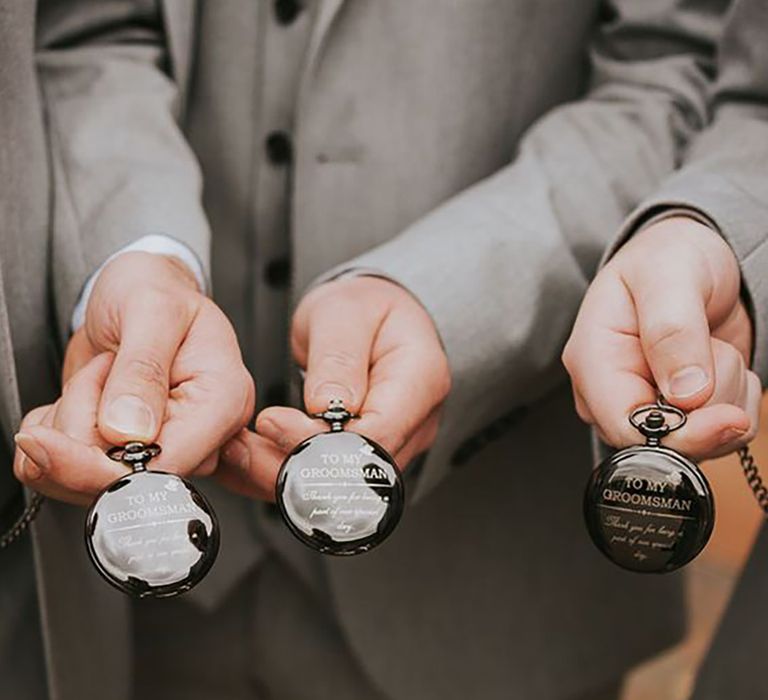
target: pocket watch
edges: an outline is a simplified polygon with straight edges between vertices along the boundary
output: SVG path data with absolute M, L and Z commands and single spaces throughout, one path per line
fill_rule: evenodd
M 278 475 L 276 491 L 279 510 L 290 531 L 304 544 L 324 554 L 353 555 L 369 551 L 381 543 L 391 534 L 401 517 L 404 505 L 404 489 L 398 466 L 385 449 L 365 436 L 343 429 L 354 416 L 346 410 L 342 401 L 334 398 L 326 411 L 315 416 L 326 420 L 329 429 L 302 442 L 294 448 L 284 461 Z
M 101 492 L 89 510 L 86 518 L 85 537 L 88 553 L 98 572 L 112 585 L 124 592 L 139 597 L 170 597 L 186 592 L 202 580 L 215 561 L 219 547 L 219 527 L 214 511 L 200 491 L 188 481 L 175 474 L 147 469 L 147 463 L 161 452 L 159 445 L 130 442 L 124 446 L 111 448 L 107 454 L 111 459 L 122 462 L 133 471 L 116 480 Z

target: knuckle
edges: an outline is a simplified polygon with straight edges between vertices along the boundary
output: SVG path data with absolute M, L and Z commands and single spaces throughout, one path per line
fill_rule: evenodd
M 425 372 L 424 376 L 428 379 L 427 385 L 433 399 L 433 404 L 436 406 L 440 404 L 446 399 L 450 392 L 452 385 L 452 378 L 449 363 L 444 353 L 440 352 L 439 356 L 430 355 L 429 357 L 425 357 L 423 363 Z
M 574 403 L 576 412 L 580 420 L 586 424 L 590 426 L 593 422 L 592 416 L 591 416 L 583 402 L 577 399 Z
M 361 362 L 360 358 L 357 354 L 340 348 L 332 350 L 326 352 L 321 361 L 322 365 L 336 369 L 349 370 L 355 369 Z
M 408 435 L 402 426 L 398 426 L 389 431 L 386 437 L 382 436 L 379 441 L 391 454 L 395 454 L 405 447 L 408 441 Z
M 158 389 L 167 390 L 168 386 L 168 374 L 164 364 L 154 357 L 147 355 L 147 356 L 131 358 L 125 365 L 125 376 L 129 378 L 129 381 L 141 386 L 148 385 Z
M 759 423 L 754 420 L 746 434 L 739 440 L 739 447 L 745 446 L 752 442 L 756 437 L 758 433 L 759 429 Z
M 197 311 L 201 316 L 210 317 L 216 321 L 225 325 L 231 330 L 231 324 L 226 315 L 218 305 L 211 299 L 198 293 L 194 293 L 192 299 L 181 299 L 177 302 L 186 309 L 192 300 L 195 306 L 191 311 Z
M 622 430 L 613 425 L 604 425 L 596 424 L 595 427 L 598 436 L 603 443 L 615 448 L 622 448 L 628 445 L 632 444 L 632 440 L 627 439 Z
M 675 342 L 687 334 L 687 329 L 684 323 L 672 319 L 655 322 L 646 327 L 644 335 L 645 346 L 647 351 L 652 353 L 662 349 L 671 342 Z
M 44 418 L 51 406 L 49 405 L 44 405 L 31 410 L 25 415 L 20 425 L 21 429 L 28 427 L 41 424 Z
M 570 348 L 570 344 L 566 345 L 561 354 L 560 360 L 567 373 L 570 375 L 572 374 L 572 352 Z
M 211 476 L 216 471 L 219 458 L 219 451 L 215 450 L 214 452 L 204 459 L 194 471 L 194 476 L 203 477 Z
M 64 397 L 71 393 L 74 381 L 75 381 L 74 376 L 69 376 L 62 385 L 61 396 Z
M 746 365 L 743 356 L 736 347 L 728 343 L 723 343 L 722 356 L 726 366 L 738 376 L 741 377 L 746 371 Z
M 389 453 L 394 455 L 402 449 L 408 441 L 409 433 L 408 426 L 401 421 L 394 423 L 386 418 L 386 416 L 377 409 L 367 409 L 363 416 L 367 424 L 365 431 L 366 435 L 385 448 Z
M 240 402 L 239 427 L 246 425 L 251 419 L 255 410 L 256 396 L 255 383 L 250 373 L 243 367 L 240 373 L 240 379 L 237 384 L 241 387 Z
M 13 473 L 16 479 L 22 483 L 27 484 L 27 479 L 22 466 L 23 458 L 19 455 L 17 450 L 16 460 L 14 458 L 13 467 Z
M 743 358 L 740 352 L 734 347 L 726 343 L 717 343 L 715 346 L 715 375 L 718 388 L 720 392 L 733 393 L 738 394 L 740 388 L 745 381 L 746 377 L 746 366 Z
M 573 359 L 573 352 L 574 338 L 573 333 L 568 339 L 561 353 L 561 361 L 568 371 Z
M 575 380 L 579 373 L 580 354 L 578 348 L 578 344 L 576 335 L 572 334 L 562 351 L 561 356 L 561 361 L 566 371 L 571 378 Z
M 730 342 L 717 338 L 712 339 L 713 352 L 717 359 L 722 359 L 731 362 L 743 362 L 743 358 L 741 352 L 737 349 L 735 345 Z
M 419 454 L 431 448 L 438 436 L 440 426 L 438 419 L 433 419 L 425 427 L 422 440 L 420 442 L 417 454 Z
M 449 396 L 452 386 L 452 378 L 449 370 L 447 364 L 438 381 L 436 392 L 438 399 L 437 404 L 441 403 Z
M 600 442 L 606 445 L 613 446 L 611 439 L 606 433 L 599 425 L 595 425 L 594 428 L 596 434 Z
M 244 427 L 252 418 L 255 408 L 256 393 L 254 380 L 243 364 L 235 370 L 230 371 L 225 374 L 219 374 L 210 388 L 210 392 L 205 401 L 213 401 L 218 407 L 218 411 L 223 431 L 229 435 Z
M 134 292 L 124 302 L 121 312 L 123 324 L 129 324 L 133 329 L 146 318 L 147 309 L 151 309 L 156 318 L 163 323 L 164 329 L 176 336 L 181 336 L 188 330 L 195 315 L 202 309 L 205 302 L 210 300 L 190 290 L 185 289 L 181 291 L 175 288 L 169 288 L 166 284 L 158 287 L 144 289 L 140 295 Z

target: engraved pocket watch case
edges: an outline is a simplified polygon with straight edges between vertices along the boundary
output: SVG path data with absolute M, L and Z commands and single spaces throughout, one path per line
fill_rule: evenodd
M 132 472 L 115 481 L 101 493 L 88 511 L 85 532 L 87 550 L 98 572 L 111 584 L 126 593 L 139 597 L 170 597 L 189 591 L 208 573 L 216 558 L 219 546 L 219 529 L 215 514 L 203 495 L 189 482 L 175 474 L 147 470 L 146 463 L 160 452 L 160 446 L 134 442 L 109 450 L 108 455 L 132 468 Z
M 664 573 L 680 568 L 698 555 L 709 539 L 713 529 L 715 513 L 712 493 L 706 478 L 695 463 L 683 455 L 660 444 L 662 438 L 685 423 L 685 413 L 660 401 L 655 405 L 638 408 L 630 417 L 631 424 L 646 437 L 647 443 L 620 450 L 604 461 L 593 471 L 584 495 L 584 515 L 588 531 L 594 543 L 605 556 L 620 567 L 636 572 Z M 675 423 L 666 423 L 669 416 L 674 417 Z
M 404 507 L 404 490 L 398 467 L 392 457 L 377 443 L 353 431 L 344 431 L 344 426 L 352 417 L 339 400 L 333 400 L 327 411 L 320 415 L 330 426 L 330 431 L 313 436 L 299 444 L 286 458 L 279 473 L 276 488 L 278 505 L 282 516 L 292 533 L 304 544 L 324 554 L 353 555 L 369 551 L 389 536 L 399 521 Z

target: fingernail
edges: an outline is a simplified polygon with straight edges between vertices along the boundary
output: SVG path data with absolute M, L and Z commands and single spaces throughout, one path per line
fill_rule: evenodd
M 725 445 L 737 441 L 741 439 L 747 434 L 747 430 L 741 430 L 734 428 L 729 428 L 724 430 L 721 434 L 720 439 L 720 444 Z
M 672 376 L 669 383 L 669 390 L 672 397 L 685 398 L 693 395 L 704 389 L 709 382 L 709 378 L 706 372 L 700 366 L 689 366 L 677 371 Z
M 222 456 L 225 462 L 244 471 L 248 471 L 250 467 L 250 453 L 246 446 L 239 440 L 236 439 L 229 442 L 224 448 Z
M 39 479 L 42 475 L 42 469 L 47 469 L 50 463 L 50 459 L 44 447 L 31 435 L 24 433 L 17 433 L 14 438 L 16 444 L 22 452 L 25 458 L 22 465 L 22 469 L 26 477 L 30 480 L 34 480 Z
M 145 439 L 153 439 L 155 432 L 155 421 L 151 410 L 145 402 L 136 396 L 124 395 L 118 397 L 111 402 L 107 408 L 104 421 L 110 428 L 127 436 Z
M 322 401 L 324 404 L 329 402 L 333 399 L 339 399 L 343 401 L 348 409 L 351 405 L 352 407 L 355 398 L 351 390 L 347 387 L 338 383 L 332 382 L 326 382 L 317 386 L 312 393 L 312 398 L 317 401 Z
M 283 449 L 288 449 L 284 432 L 280 429 L 276 423 L 269 419 L 260 419 L 257 424 L 257 432 L 264 437 L 273 442 L 279 447 Z

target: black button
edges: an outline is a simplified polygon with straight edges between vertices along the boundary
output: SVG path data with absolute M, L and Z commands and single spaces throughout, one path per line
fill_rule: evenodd
M 275 0 L 274 7 L 275 16 L 278 22 L 283 25 L 288 25 L 292 23 L 301 12 L 303 9 L 303 3 L 299 0 Z
M 265 280 L 270 287 L 277 288 L 284 288 L 289 284 L 291 275 L 291 260 L 287 258 L 278 258 L 271 261 L 265 266 L 264 274 Z
M 287 405 L 288 395 L 288 386 L 284 383 L 277 383 L 268 386 L 264 394 L 264 406 L 283 405 L 281 406 Z
M 285 132 L 279 131 L 274 131 L 269 134 L 265 141 L 265 147 L 268 158 L 274 165 L 283 165 L 288 164 L 292 161 L 293 153 L 293 147 L 289 136 Z

